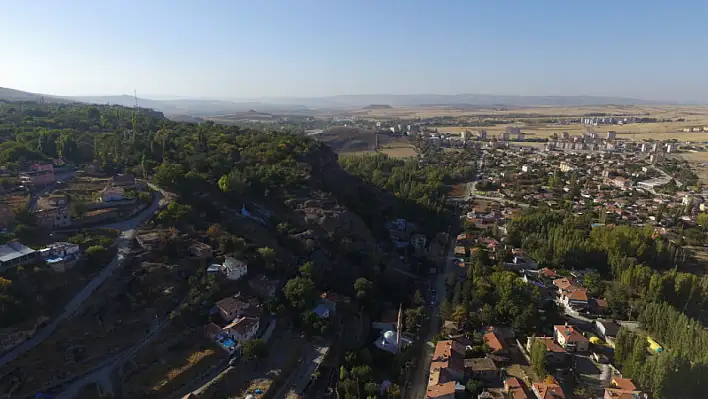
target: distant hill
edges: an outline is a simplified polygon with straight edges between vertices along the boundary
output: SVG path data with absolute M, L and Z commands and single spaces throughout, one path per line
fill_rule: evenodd
M 242 113 L 253 110 L 257 113 L 279 115 L 287 114 L 294 115 L 310 115 L 323 110 L 351 110 L 362 109 L 366 110 L 387 109 L 398 107 L 452 106 L 469 108 L 478 107 L 572 106 L 609 105 L 678 105 L 672 101 L 650 101 L 632 98 L 588 96 L 523 96 L 464 94 L 453 95 L 421 94 L 399 95 L 379 94 L 377 95 L 346 95 L 304 98 L 290 97 L 275 97 L 238 101 L 201 99 L 156 100 L 144 98 L 137 98 L 138 106 L 145 108 L 150 108 L 162 112 L 169 117 L 175 115 L 198 117 L 209 117 Z M 130 95 L 108 96 L 50 96 L 0 87 L 0 100 L 19 101 L 38 101 L 43 95 L 44 101 L 59 102 L 78 102 L 121 105 L 131 107 L 135 105 L 136 99 Z
M 22 91 L 8 88 L 0 87 L 0 101 L 40 101 L 43 97 L 43 100 L 47 102 L 60 103 L 69 103 L 74 101 L 68 99 L 40 94 L 27 92 Z
M 388 109 L 392 109 L 393 107 L 389 105 L 385 104 L 372 104 L 368 106 L 363 108 L 363 110 L 371 110 Z
M 578 106 L 601 105 L 673 105 L 678 103 L 671 101 L 655 101 L 632 98 L 592 96 L 525 96 L 503 95 L 469 94 L 445 95 L 429 94 L 393 95 L 382 94 L 378 95 L 346 95 L 312 98 L 274 98 L 270 100 L 286 103 L 295 103 L 314 108 L 357 108 L 366 107 L 372 104 L 385 104 L 394 107 L 444 106 L 449 105 L 482 106 Z M 266 98 L 261 101 L 268 101 Z

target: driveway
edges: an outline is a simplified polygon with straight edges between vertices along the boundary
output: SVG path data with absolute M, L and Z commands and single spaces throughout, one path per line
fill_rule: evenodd
M 37 332 L 33 336 L 0 357 L 0 366 L 12 361 L 39 344 L 56 330 L 59 323 L 72 316 L 75 312 L 106 279 L 117 269 L 122 266 L 130 249 L 136 227 L 150 218 L 166 200 L 161 191 L 157 191 L 155 199 L 151 205 L 132 219 L 100 227 L 104 227 L 122 230 L 117 242 L 117 252 L 115 257 L 104 267 L 102 271 L 87 284 L 82 290 L 78 292 L 66 306 L 63 312 L 53 321 Z M 151 185 L 151 189 L 157 188 Z

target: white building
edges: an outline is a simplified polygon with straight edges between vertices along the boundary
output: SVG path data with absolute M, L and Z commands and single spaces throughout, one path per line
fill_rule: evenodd
M 554 325 L 554 336 L 559 345 L 564 348 L 568 352 L 587 352 L 589 348 L 589 340 L 573 326 L 565 324 L 567 325 Z
M 124 199 L 124 189 L 121 187 L 107 187 L 101 191 L 99 199 L 101 202 L 105 202 L 120 201 Z
M 226 257 L 221 269 L 222 271 L 229 280 L 238 280 L 247 274 L 248 271 L 246 262 L 241 261 L 231 257 Z
M 521 171 L 525 173 L 529 172 L 530 169 L 528 165 L 522 165 L 521 170 Z
M 560 164 L 560 171 L 565 173 L 570 171 L 574 169 L 571 165 L 571 164 L 565 161 L 562 161 Z
M 260 326 L 260 321 L 258 317 L 242 317 L 235 320 L 224 328 L 224 331 L 228 333 L 232 338 L 240 344 L 243 342 L 253 339 L 256 335 Z

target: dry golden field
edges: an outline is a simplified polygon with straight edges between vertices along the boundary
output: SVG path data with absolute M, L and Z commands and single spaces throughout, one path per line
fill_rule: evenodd
M 361 117 L 380 118 L 385 118 L 440 117 L 448 116 L 459 117 L 488 115 L 503 116 L 512 114 L 530 118 L 542 116 L 565 117 L 580 116 L 592 113 L 604 113 L 619 116 L 657 117 L 661 119 L 685 117 L 687 120 L 696 118 L 708 121 L 708 106 L 688 106 L 632 105 L 626 106 L 606 105 L 604 106 L 554 107 L 497 107 L 466 109 L 462 108 L 454 108 L 450 106 L 440 107 L 398 107 L 355 111 L 354 114 Z

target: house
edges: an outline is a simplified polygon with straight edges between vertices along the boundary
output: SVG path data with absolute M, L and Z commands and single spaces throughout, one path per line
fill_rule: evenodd
M 565 399 L 565 395 L 562 389 L 559 385 L 553 383 L 549 384 L 545 383 L 533 383 L 532 390 L 537 399 Z
M 438 392 L 443 388 L 438 385 L 452 382 L 453 389 L 452 393 L 454 396 L 454 382 L 463 380 L 464 374 L 464 362 L 465 350 L 463 346 L 455 341 L 451 340 L 441 340 L 436 346 L 431 363 L 428 385 L 429 391 L 432 387 L 434 392 Z M 431 397 L 448 397 L 446 396 L 428 396 Z
M 22 265 L 31 263 L 37 260 L 39 253 L 33 249 L 29 248 L 18 242 L 10 242 L 6 244 L 0 245 L 0 268 L 3 268 Z
M 119 174 L 112 177 L 111 185 L 115 187 L 131 188 L 135 187 L 136 183 L 135 176 L 131 174 Z
M 557 273 L 551 269 L 546 267 L 540 269 L 538 274 L 540 278 L 544 279 L 553 280 L 557 278 Z
M 563 347 L 568 352 L 587 352 L 589 348 L 589 340 L 573 326 L 565 324 L 567 325 L 554 325 L 554 331 L 555 339 L 561 347 Z
M 99 192 L 99 201 L 104 203 L 109 202 L 120 201 L 124 200 L 125 193 L 123 187 L 107 187 Z
M 226 257 L 224 262 L 221 267 L 221 271 L 222 271 L 228 280 L 238 280 L 247 274 L 248 270 L 246 262 L 236 259 L 232 257 Z
M 639 391 L 631 379 L 614 376 L 612 378 L 610 387 L 606 388 L 605 387 L 603 399 L 637 399 L 641 397 L 647 398 L 645 394 L 644 396 L 641 391 Z
M 436 384 L 431 386 L 429 384 L 426 394 L 426 399 L 455 399 L 455 393 L 456 381 L 448 381 L 450 382 Z
M 527 340 L 526 350 L 530 352 L 532 343 L 533 344 L 533 339 L 541 341 L 545 344 L 546 348 L 546 361 L 551 365 L 557 365 L 565 363 L 567 357 L 567 353 L 561 346 L 556 343 L 552 337 L 529 337 Z
M 608 341 L 616 338 L 617 334 L 619 330 L 620 326 L 611 320 L 595 320 L 595 326 L 598 333 L 601 337 Z
M 248 283 L 250 287 L 260 295 L 265 298 L 271 298 L 275 296 L 277 288 L 280 283 L 276 280 L 269 280 L 265 275 L 261 275 L 256 277 L 249 279 Z
M 572 309 L 583 309 L 587 308 L 588 304 L 588 292 L 586 288 L 573 285 L 570 285 L 566 290 L 562 290 L 561 293 L 560 300 L 563 305 Z
M 239 343 L 247 341 L 255 337 L 260 327 L 260 317 L 241 317 L 238 318 L 228 325 L 224 327 L 224 331 L 228 333 L 233 339 Z
M 572 278 L 564 277 L 562 278 L 556 279 L 552 282 L 554 286 L 558 288 L 559 294 L 562 294 L 563 290 L 567 289 L 574 284 L 574 280 Z
M 506 394 L 506 398 L 511 399 L 527 399 L 528 397 L 524 388 L 521 382 L 518 378 L 514 377 L 509 377 L 504 382 L 504 393 Z
M 473 358 L 464 360 L 465 376 L 471 378 L 491 383 L 497 381 L 500 377 L 500 370 L 491 358 Z
M 247 315 L 255 315 L 261 313 L 257 300 L 244 300 L 237 293 L 237 295 L 225 298 L 216 302 L 216 308 L 224 321 L 230 322 L 239 317 Z
M 32 164 L 29 170 L 20 172 L 18 177 L 23 184 L 42 186 L 52 184 L 56 182 L 53 164 Z
M 55 194 L 41 197 L 37 200 L 36 209 L 34 214 L 38 227 L 49 229 L 64 227 L 71 224 L 71 219 L 68 208 L 68 199 L 66 195 L 60 195 Z
M 188 252 L 192 257 L 200 259 L 205 259 L 209 258 L 213 255 L 213 251 L 212 247 L 207 244 L 197 241 L 193 241 L 191 245 L 188 248 Z
M 53 270 L 60 272 L 65 271 L 67 267 L 69 267 L 76 263 L 80 257 L 81 253 L 79 245 L 73 244 L 66 242 L 55 242 L 49 246 L 40 250 L 40 255 Z
M 591 298 L 588 303 L 589 309 L 595 314 L 606 314 L 609 309 L 609 305 L 606 299 L 598 298 Z
M 490 347 L 492 354 L 500 356 L 504 356 L 508 354 L 508 349 L 504 342 L 504 338 L 498 334 L 494 329 L 488 331 L 483 335 L 483 339 L 486 344 Z
M 147 250 L 151 250 L 155 249 L 159 246 L 162 241 L 161 233 L 155 231 L 146 232 L 137 234 L 135 238 L 137 242 L 143 249 Z

